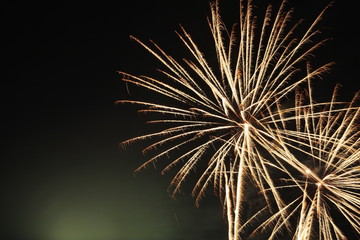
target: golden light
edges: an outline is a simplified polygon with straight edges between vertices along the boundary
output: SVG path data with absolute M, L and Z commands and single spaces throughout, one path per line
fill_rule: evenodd
M 245 133 L 246 132 L 250 131 L 249 130 L 250 126 L 248 123 L 244 123 L 243 125 Z

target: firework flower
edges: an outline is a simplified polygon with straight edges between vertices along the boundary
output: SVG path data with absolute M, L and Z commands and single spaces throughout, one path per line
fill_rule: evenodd
M 286 160 L 281 162 L 281 172 L 285 177 L 275 183 L 278 193 L 286 204 L 277 213 L 273 213 L 253 231 L 251 235 L 261 234 L 271 226 L 270 232 L 267 239 L 272 239 L 286 228 L 294 240 L 325 239 L 352 239 L 360 234 L 360 200 L 359 133 L 359 119 L 360 109 L 358 105 L 358 95 L 349 103 L 336 102 L 338 87 L 336 87 L 331 100 L 327 103 L 315 103 L 312 96 L 312 90 L 309 86 L 306 92 L 297 92 L 295 99 L 295 108 L 278 109 L 279 116 L 277 121 L 283 128 L 278 128 L 284 148 L 288 148 Z M 249 219 L 243 228 L 253 220 Z M 286 211 L 286 219 L 282 218 Z M 261 211 L 254 215 L 260 215 Z M 277 175 L 278 180 L 281 175 Z M 292 228 L 287 227 L 292 224 Z
M 220 17 L 218 3 L 211 3 L 211 17 L 208 21 L 214 43 L 217 59 L 217 63 L 209 63 L 205 56 L 186 30 L 181 25 L 177 34 L 192 58 L 180 62 L 172 57 L 153 41 L 151 47 L 134 37 L 133 38 L 163 64 L 162 77 L 136 76 L 123 72 L 123 81 L 142 87 L 167 98 L 167 101 L 122 100 L 118 102 L 135 104 L 145 107 L 139 112 L 150 113 L 156 118 L 148 123 L 157 125 L 162 129 L 123 142 L 124 145 L 141 140 L 152 141 L 144 152 L 155 150 L 156 154 L 141 166 L 139 170 L 160 159 L 172 159 L 164 169 L 164 173 L 175 167 L 179 168 L 171 183 L 171 190 L 173 194 L 177 193 L 187 177 L 196 167 L 204 166 L 193 191 L 197 204 L 210 184 L 214 186 L 224 206 L 224 211 L 229 227 L 229 239 L 240 239 L 241 229 L 244 224 L 243 207 L 246 198 L 245 189 L 252 187 L 258 189 L 270 209 L 270 202 L 286 226 L 289 213 L 272 176 L 272 169 L 278 169 L 289 175 L 283 161 L 288 161 L 290 155 L 289 144 L 294 144 L 280 122 L 284 119 L 279 110 L 279 104 L 301 84 L 325 72 L 331 64 L 325 64 L 310 71 L 303 68 L 317 49 L 325 40 L 317 41 L 314 37 L 318 33 L 316 26 L 322 17 L 323 12 L 303 31 L 299 27 L 302 21 L 291 24 L 292 9 L 288 10 L 284 1 L 277 10 L 270 6 L 265 9 L 261 20 L 254 16 L 253 4 L 240 1 L 240 23 L 233 26 L 231 32 L 227 30 Z M 267 192 L 271 192 L 270 198 Z

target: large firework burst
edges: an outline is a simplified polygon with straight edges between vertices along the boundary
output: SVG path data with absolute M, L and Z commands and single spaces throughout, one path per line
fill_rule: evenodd
M 288 202 L 282 195 L 283 186 L 278 184 L 274 176 L 274 172 L 280 171 L 291 185 L 296 185 L 305 194 L 297 235 L 302 231 L 301 226 L 308 224 L 310 213 L 305 203 L 318 201 L 315 195 L 307 195 L 308 179 L 316 179 L 319 184 L 325 180 L 308 169 L 309 173 L 304 168 L 305 164 L 295 158 L 294 149 L 319 149 L 314 141 L 328 139 L 336 145 L 342 143 L 340 133 L 333 135 L 326 135 L 327 131 L 321 128 L 315 131 L 301 131 L 300 122 L 305 122 L 308 129 L 308 122 L 330 120 L 319 117 L 325 113 L 332 115 L 335 110 L 331 108 L 321 113 L 312 112 L 305 114 L 306 107 L 298 105 L 287 110 L 282 107 L 284 99 L 300 85 L 325 72 L 331 64 L 326 64 L 311 70 L 305 67 L 314 51 L 326 41 L 317 41 L 314 37 L 318 33 L 316 26 L 322 17 L 323 12 L 302 32 L 298 28 L 302 21 L 291 24 L 292 10 L 287 9 L 284 1 L 276 11 L 269 5 L 261 19 L 254 16 L 252 3 L 240 2 L 240 23 L 228 31 L 220 19 L 218 3 L 211 3 L 211 17 L 208 21 L 216 50 L 217 63 L 210 64 L 183 26 L 177 34 L 193 58 L 185 59 L 181 63 L 173 58 L 155 43 L 150 47 L 135 37 L 132 37 L 160 61 L 165 66 L 165 70 L 159 70 L 163 75 L 162 79 L 145 76 L 136 76 L 121 71 L 125 82 L 137 85 L 166 97 L 172 101 L 153 102 L 149 101 L 123 100 L 118 102 L 138 104 L 145 107 L 141 112 L 152 113 L 159 118 L 148 122 L 164 128 L 152 133 L 127 140 L 123 144 L 141 140 L 154 140 L 144 151 L 161 149 L 157 154 L 142 165 L 139 170 L 161 158 L 168 156 L 173 159 L 163 171 L 163 173 L 176 166 L 180 166 L 171 183 L 173 195 L 179 191 L 186 178 L 196 166 L 206 164 L 193 189 L 193 193 L 198 203 L 208 186 L 213 184 L 224 207 L 224 212 L 229 225 L 228 233 L 229 239 L 241 239 L 242 233 L 246 226 L 261 213 L 265 211 L 273 214 L 266 222 L 276 223 L 271 234 L 277 234 L 279 229 L 287 228 L 290 232 L 291 225 L 288 219 L 294 215 Z M 246 200 L 246 191 L 250 188 L 256 188 L 266 204 L 258 213 L 251 217 L 245 216 L 243 207 Z M 294 170 L 309 176 L 305 184 L 292 175 Z M 286 123 L 295 119 L 298 127 L 292 132 L 286 128 Z M 296 113 L 295 117 L 284 116 L 290 112 Z M 308 154 L 316 159 L 317 151 Z M 331 167 L 338 160 L 330 160 Z M 330 149 L 326 148 L 320 154 L 326 151 L 330 154 Z M 310 137 L 312 143 L 304 143 Z M 347 149 L 349 143 L 341 145 Z M 339 157 L 338 151 L 335 158 Z

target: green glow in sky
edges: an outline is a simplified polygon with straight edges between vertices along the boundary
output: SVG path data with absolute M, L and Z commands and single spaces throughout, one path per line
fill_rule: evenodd
M 168 240 L 173 233 L 176 222 L 170 206 L 171 199 L 160 185 L 155 184 L 147 184 L 145 190 L 142 185 L 144 180 L 129 177 L 129 180 L 124 177 L 111 178 L 99 175 L 66 176 L 68 178 L 54 179 L 48 183 L 44 183 L 26 207 L 26 224 L 31 236 L 35 235 L 36 239 L 57 240 L 117 240 L 121 239 L 128 240 Z

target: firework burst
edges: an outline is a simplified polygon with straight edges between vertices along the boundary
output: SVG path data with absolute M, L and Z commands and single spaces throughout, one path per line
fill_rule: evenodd
M 360 200 L 359 133 L 359 119 L 360 109 L 358 105 L 358 95 L 349 103 L 336 102 L 336 95 L 338 88 L 337 86 L 329 103 L 314 103 L 310 86 L 305 97 L 303 93 L 297 93 L 295 101 L 296 106 L 292 109 L 286 109 L 282 114 L 288 116 L 282 117 L 280 122 L 288 125 L 286 129 L 281 130 L 279 136 L 283 137 L 284 148 L 288 148 L 289 155 L 286 160 L 285 167 L 288 178 L 282 178 L 283 183 L 277 184 L 277 188 L 282 190 L 283 199 L 287 199 L 286 207 L 279 209 L 278 213 L 274 214 L 266 221 L 261 224 L 254 232 L 260 231 L 268 224 L 273 223 L 272 233 L 268 239 L 272 239 L 285 225 L 282 218 L 282 212 L 287 211 L 286 221 L 295 223 L 293 233 L 293 240 L 328 239 L 353 239 L 348 236 L 360 235 Z M 354 230 L 353 234 L 349 228 Z
M 171 183 L 173 194 L 177 193 L 187 177 L 195 167 L 207 162 L 193 189 L 197 205 L 209 185 L 213 185 L 224 207 L 224 212 L 229 225 L 228 236 L 230 240 L 239 240 L 243 230 L 259 213 L 248 219 L 243 214 L 247 188 L 256 188 L 266 203 L 262 211 L 275 212 L 267 222 L 276 222 L 273 233 L 284 227 L 290 231 L 291 224 L 288 220 L 293 214 L 288 204 L 281 194 L 281 188 L 274 179 L 273 174 L 275 169 L 285 174 L 288 181 L 293 180 L 303 193 L 307 192 L 309 179 L 317 179 L 323 186 L 326 181 L 308 168 L 310 172 L 299 171 L 309 176 L 305 183 L 298 181 L 288 167 L 298 170 L 306 165 L 296 159 L 292 151 L 299 144 L 312 149 L 322 148 L 314 144 L 315 140 L 330 138 L 330 142 L 341 143 L 340 133 L 324 135 L 329 127 L 312 132 L 306 131 L 293 133 L 286 128 L 286 123 L 295 119 L 299 126 L 300 122 L 323 121 L 322 114 L 313 113 L 305 114 L 306 107 L 302 106 L 291 107 L 287 110 L 280 107 L 284 99 L 300 85 L 327 71 L 331 63 L 323 65 L 310 71 L 304 67 L 313 53 L 326 40 L 316 42 L 314 36 L 318 33 L 316 26 L 322 17 L 323 11 L 304 32 L 298 30 L 301 21 L 291 24 L 292 10 L 288 10 L 284 1 L 276 11 L 271 5 L 267 7 L 261 20 L 255 17 L 253 11 L 253 4 L 240 1 L 240 22 L 228 32 L 220 17 L 218 3 L 211 3 L 211 17 L 208 21 L 216 52 L 217 63 L 210 64 L 189 34 L 182 26 L 177 34 L 192 57 L 180 63 L 152 41 L 152 48 L 136 38 L 132 37 L 164 65 L 165 70 L 159 70 L 162 75 L 161 79 L 145 76 L 136 76 L 121 71 L 124 82 L 137 85 L 166 97 L 171 101 L 162 102 L 123 100 L 118 102 L 136 104 L 146 107 L 140 112 L 151 113 L 159 117 L 149 122 L 164 128 L 152 133 L 122 142 L 126 144 L 141 140 L 154 140 L 143 152 L 160 149 L 157 154 L 142 165 L 139 170 L 161 158 L 170 156 L 172 160 L 162 172 L 166 172 L 175 166 L 179 168 Z M 304 205 L 297 233 L 303 231 L 300 226 L 308 224 L 309 209 Z M 302 203 L 320 201 L 313 195 L 303 197 Z M 356 146 L 346 142 L 342 146 L 351 153 Z M 320 153 L 311 152 L 310 156 L 314 157 L 326 151 L 331 152 L 328 145 Z M 284 115 L 291 112 L 296 112 L 297 116 L 292 118 Z M 337 164 L 337 160 L 331 160 L 329 167 Z M 332 108 L 324 113 L 334 112 Z M 311 143 L 304 143 L 310 137 Z M 336 157 L 342 155 L 336 152 Z

